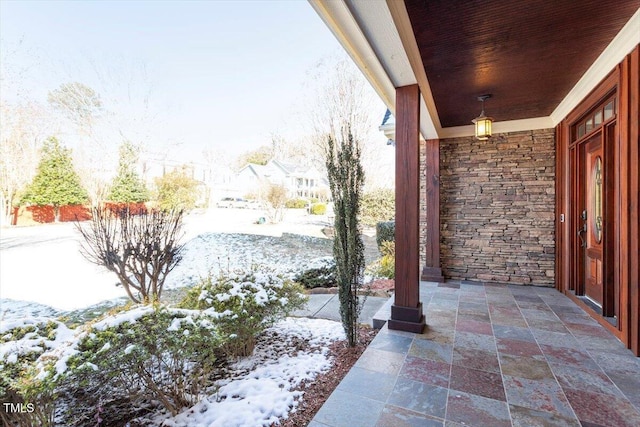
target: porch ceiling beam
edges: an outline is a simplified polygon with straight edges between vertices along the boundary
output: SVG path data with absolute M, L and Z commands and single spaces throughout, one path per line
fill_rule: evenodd
M 334 1 L 318 0 L 307 0 L 347 52 L 391 112 L 396 115 L 395 88 L 418 83 L 406 54 L 389 10 L 383 1 L 371 8 L 371 0 L 338 0 Z M 437 138 L 436 129 L 429 115 L 425 99 L 420 95 L 420 130 L 423 138 Z
M 308 0 L 311 5 L 361 71 L 385 104 L 391 111 L 395 111 L 395 87 L 362 30 L 358 22 L 350 10 L 345 1 L 340 0 L 336 1 Z
M 401 42 L 409 61 L 414 75 L 420 89 L 420 93 L 426 108 L 421 110 L 427 113 L 429 118 L 428 129 L 422 129 L 426 124 L 421 116 L 421 128 L 424 139 L 438 139 L 442 129 L 434 98 L 431 89 L 422 61 L 418 46 L 404 1 L 390 0 L 386 0 L 386 3 L 398 33 Z

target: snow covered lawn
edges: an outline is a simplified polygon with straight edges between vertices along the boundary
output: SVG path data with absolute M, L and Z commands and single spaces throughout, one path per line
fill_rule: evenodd
M 73 224 L 65 223 L 0 230 L 0 320 L 17 316 L 47 314 L 62 314 L 66 311 L 82 309 L 126 296 L 125 292 L 117 283 L 117 276 L 102 267 L 90 263 L 79 253 L 80 237 Z M 317 236 L 321 226 L 312 222 L 316 219 L 293 212 L 289 223 L 259 226 L 252 223 L 253 218 L 260 213 L 251 210 L 221 209 L 207 214 L 189 215 L 185 220 L 186 243 L 181 263 L 167 276 L 166 289 L 190 286 L 209 273 L 215 273 L 221 270 L 254 264 L 263 264 L 276 267 L 278 271 L 287 274 L 299 271 L 314 259 L 331 254 L 331 241 Z M 290 230 L 297 234 L 288 234 Z

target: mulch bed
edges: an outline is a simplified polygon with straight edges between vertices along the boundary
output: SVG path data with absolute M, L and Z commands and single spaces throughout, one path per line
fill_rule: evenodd
M 395 283 L 393 279 L 376 279 L 363 285 L 361 291 L 363 295 L 382 297 L 389 297 L 394 291 Z M 326 288 L 322 287 L 306 290 L 310 294 L 338 294 L 338 287 L 332 287 Z
M 367 326 L 361 326 L 359 332 L 359 342 L 357 347 L 349 348 L 346 341 L 336 341 L 329 348 L 329 353 L 334 361 L 333 367 L 327 372 L 316 377 L 314 381 L 310 383 L 302 383 L 299 389 L 304 391 L 304 395 L 295 412 L 289 412 L 289 417 L 285 420 L 281 420 L 281 426 L 288 427 L 299 427 L 308 425 L 321 407 L 340 382 L 346 375 L 376 335 L 378 331 Z

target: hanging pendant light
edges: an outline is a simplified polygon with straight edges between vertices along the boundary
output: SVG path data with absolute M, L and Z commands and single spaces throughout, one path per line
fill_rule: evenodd
M 487 95 L 478 96 L 477 100 L 482 102 L 482 110 L 479 116 L 471 121 L 475 124 L 475 137 L 479 140 L 488 140 L 488 138 L 492 136 L 492 126 L 493 118 L 486 116 L 484 110 L 484 101 L 492 96 L 488 93 Z

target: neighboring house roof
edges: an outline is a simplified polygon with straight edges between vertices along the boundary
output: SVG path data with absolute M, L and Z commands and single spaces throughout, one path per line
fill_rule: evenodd
M 383 120 L 379 128 L 384 134 L 388 139 L 387 145 L 393 145 L 395 138 L 395 118 L 389 109 L 387 109 L 384 116 Z
M 312 168 L 304 166 L 299 164 L 289 163 L 282 161 L 273 159 L 269 162 L 274 166 L 280 169 L 287 175 L 291 175 L 296 176 L 303 175 L 310 171 Z
M 292 177 L 299 178 L 313 178 L 323 185 L 328 185 L 327 181 L 314 167 L 310 167 L 297 164 L 284 162 L 279 160 L 271 160 L 265 165 L 261 165 L 249 163 L 238 172 L 238 176 L 249 173 L 254 175 L 259 179 L 273 180 L 275 178 L 288 178 Z
M 388 109 L 387 109 L 384 116 L 383 120 L 380 126 L 381 128 L 391 124 L 395 125 L 395 119 L 390 110 Z
M 265 166 L 251 163 L 249 163 L 246 165 L 238 171 L 238 175 L 249 173 L 254 175 L 258 178 L 259 178 L 265 175 L 264 170 Z

